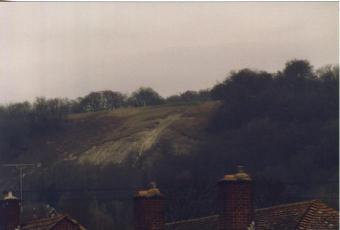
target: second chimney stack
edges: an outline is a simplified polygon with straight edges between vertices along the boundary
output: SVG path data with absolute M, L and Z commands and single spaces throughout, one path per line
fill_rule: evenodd
M 165 230 L 165 195 L 161 194 L 159 190 L 153 182 L 150 189 L 146 190 L 138 191 L 134 198 L 134 220 L 135 230 Z
M 244 172 L 243 167 L 239 165 L 237 174 L 226 175 L 218 182 L 219 198 L 220 211 L 219 220 L 219 230 L 244 230 L 251 226 L 254 219 L 253 202 L 253 195 L 252 180 L 248 174 Z

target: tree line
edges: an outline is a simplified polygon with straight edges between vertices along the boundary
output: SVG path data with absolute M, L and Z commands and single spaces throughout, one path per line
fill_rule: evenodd
M 47 99 L 43 97 L 39 97 L 32 103 L 26 101 L 21 103 L 12 103 L 8 105 L 4 105 L 0 106 L 0 111 L 3 113 L 19 114 L 36 113 L 46 113 L 46 115 L 54 115 L 50 112 L 56 112 L 61 119 L 66 114 L 72 113 L 91 112 L 103 111 L 104 110 L 108 111 L 123 107 L 132 107 L 149 106 L 176 103 L 181 103 L 210 100 L 210 89 L 197 91 L 189 90 L 182 93 L 163 98 L 160 94 L 150 87 L 141 87 L 129 96 L 120 92 L 108 90 L 92 92 L 82 97 L 78 97 L 77 99 L 59 98 Z
M 153 89 L 149 87 L 141 87 L 128 96 L 120 92 L 108 90 L 92 92 L 87 95 L 83 97 L 80 97 L 75 100 L 65 101 L 68 105 L 70 113 L 89 112 L 104 111 L 108 111 L 119 108 L 124 107 L 138 107 L 159 105 L 163 104 L 180 103 L 184 103 L 198 101 L 205 101 L 210 99 L 210 90 L 191 91 L 189 90 L 183 93 L 177 95 L 173 95 L 166 98 L 164 98 L 157 92 Z
M 67 115 L 77 113 L 104 111 L 110 111 L 118 108 L 127 107 L 135 107 L 152 106 L 166 104 L 183 103 L 187 103 L 210 100 L 209 90 L 193 91 L 187 91 L 183 93 L 164 98 L 157 92 L 153 89 L 149 87 L 141 87 L 129 96 L 119 92 L 108 90 L 92 92 L 83 97 L 75 99 L 61 98 L 56 98 L 48 99 L 44 97 L 38 97 L 31 103 L 27 101 L 18 103 L 12 103 L 8 105 L 0 105 L 0 157 L 6 158 L 8 155 L 13 157 L 12 152 L 17 152 L 26 149 L 32 138 L 36 135 L 40 135 L 54 132 L 62 128 L 65 124 L 65 119 Z

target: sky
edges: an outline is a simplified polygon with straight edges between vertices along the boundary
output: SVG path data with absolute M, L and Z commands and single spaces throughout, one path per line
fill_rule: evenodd
M 246 68 L 275 72 L 283 69 L 286 61 L 293 59 L 308 59 L 315 68 L 330 64 L 337 64 L 339 60 L 339 10 L 337 2 L 179 2 L 24 2 L 7 3 L 3 2 L 0 6 L 0 104 L 33 100 L 41 96 L 49 98 L 60 97 L 73 99 L 87 94 L 92 91 L 109 90 L 130 93 L 142 86 L 152 87 L 164 97 L 188 90 L 196 90 L 209 88 L 225 79 L 230 71 Z

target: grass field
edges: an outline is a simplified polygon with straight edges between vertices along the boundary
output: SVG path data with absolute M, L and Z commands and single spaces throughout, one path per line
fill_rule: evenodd
M 147 153 L 156 151 L 154 147 L 163 143 L 170 142 L 176 148 L 176 154 L 188 154 L 193 147 L 204 138 L 206 125 L 214 111 L 218 106 L 218 102 L 206 102 L 204 103 L 152 106 L 133 108 L 122 108 L 111 111 L 103 111 L 90 113 L 72 114 L 67 118 L 67 122 L 64 128 L 53 135 L 38 138 L 32 142 L 27 154 L 21 157 L 29 159 L 39 158 L 46 162 L 74 161 L 80 164 L 85 164 L 106 165 L 110 163 L 119 163 L 123 161 L 132 153 L 139 157 Z

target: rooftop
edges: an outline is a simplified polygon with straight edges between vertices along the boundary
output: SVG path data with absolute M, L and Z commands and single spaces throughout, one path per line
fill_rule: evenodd
M 308 229 L 337 230 L 339 226 L 338 222 L 339 220 L 339 213 L 325 204 L 317 200 L 308 201 L 274 206 L 267 208 L 259 209 L 255 210 L 255 221 L 257 230 L 268 230 L 273 229 L 277 230 Z M 218 230 L 218 215 L 213 215 L 208 217 L 172 222 L 166 224 L 166 230 Z
M 53 217 L 48 218 L 44 218 L 35 220 L 33 220 L 21 226 L 21 230 L 48 230 L 52 229 L 57 225 L 63 222 L 68 222 L 77 227 L 77 229 L 82 230 L 86 230 L 82 225 L 75 220 L 66 215 L 58 214 Z

